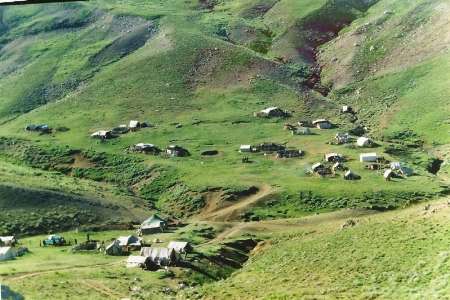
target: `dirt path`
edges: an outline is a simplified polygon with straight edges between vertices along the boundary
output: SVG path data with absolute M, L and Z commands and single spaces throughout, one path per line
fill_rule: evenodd
M 32 277 L 48 274 L 62 271 L 66 271 L 76 269 L 88 268 L 97 267 L 108 266 L 117 265 L 123 262 L 112 262 L 114 263 L 109 263 L 90 265 L 85 265 L 79 266 L 79 265 L 60 268 L 32 272 L 26 273 L 21 272 L 21 273 L 14 274 L 9 276 L 5 276 L 1 279 L 11 282 L 20 280 Z
M 404 209 L 383 212 L 361 209 L 346 209 L 339 211 L 314 215 L 296 219 L 283 219 L 254 222 L 207 222 L 207 224 L 214 225 L 214 224 L 222 226 L 224 230 L 218 234 L 215 238 L 201 245 L 217 244 L 233 238 L 249 234 L 263 237 L 269 237 L 273 234 L 279 233 L 284 234 L 301 229 L 310 233 L 333 232 L 340 230 L 345 222 L 350 219 L 356 219 L 361 223 L 369 222 L 373 218 L 380 220 L 387 221 L 398 218 L 399 215 L 407 215 L 411 218 L 427 218 L 445 209 L 450 209 L 450 196 L 438 199 L 416 204 Z
M 225 229 L 221 232 L 213 239 L 202 245 L 205 245 L 219 243 L 231 238 L 244 235 L 244 234 L 269 235 L 276 233 L 286 233 L 292 230 L 304 229 L 306 230 L 317 231 L 341 228 L 340 227 L 343 223 L 350 218 L 357 218 L 379 214 L 378 212 L 361 209 L 350 209 L 340 211 L 314 215 L 296 219 L 283 219 L 252 222 L 208 222 L 209 225 L 215 225 L 213 224 L 224 226 Z
M 267 185 L 262 185 L 256 193 L 249 196 L 243 197 L 235 201 L 230 205 L 224 207 L 220 207 L 222 202 L 220 198 L 221 194 L 217 192 L 211 193 L 207 199 L 207 204 L 203 212 L 198 215 L 197 219 L 205 221 L 230 221 L 238 219 L 239 215 L 247 209 L 252 206 L 258 203 L 268 196 L 274 193 L 275 189 Z

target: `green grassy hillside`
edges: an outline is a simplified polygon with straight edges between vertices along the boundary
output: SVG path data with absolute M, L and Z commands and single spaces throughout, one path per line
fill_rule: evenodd
M 440 183 L 426 169 L 434 157 L 432 147 L 448 143 L 444 136 L 446 109 L 444 76 L 436 76 L 437 71 L 445 72 L 445 55 L 435 57 L 426 62 L 416 62 L 399 74 L 386 67 L 383 75 L 361 72 L 345 86 L 332 91 L 328 98 L 321 95 L 339 69 L 325 63 L 332 52 L 339 54 L 351 49 L 337 49 L 336 44 L 359 30 L 366 20 L 372 20 L 386 8 L 396 12 L 394 16 L 406 14 L 410 10 L 394 1 L 301 1 L 222 1 L 218 2 L 136 1 L 126 5 L 99 1 L 84 3 L 42 5 L 3 9 L 3 23 L 6 28 L 1 40 L 1 70 L 0 135 L 25 139 L 43 149 L 52 144 L 76 150 L 135 157 L 151 170 L 158 169 L 169 177 L 166 187 L 177 185 L 163 194 L 154 191 L 143 176 L 120 183 L 124 193 L 156 202 L 156 206 L 175 216 L 190 215 L 205 205 L 202 192 L 211 188 L 228 188 L 257 186 L 263 183 L 279 187 L 277 213 L 264 205 L 256 212 L 260 217 L 301 215 L 310 211 L 351 206 L 374 207 L 398 207 L 441 191 Z M 329 145 L 335 133 L 354 128 L 352 121 L 338 114 L 341 102 L 353 104 L 358 112 L 358 123 L 368 126 L 381 145 L 376 151 L 393 160 L 401 160 L 414 167 L 417 176 L 396 182 L 385 183 L 380 173 L 365 170 L 357 160 L 363 150 Z M 306 171 L 327 152 L 343 152 L 349 159 L 348 166 L 363 178 L 357 182 L 344 182 L 342 178 L 322 179 L 309 176 Z M 257 155 L 251 157 L 252 164 L 242 164 L 237 150 L 240 144 L 259 143 L 267 141 L 283 143 L 305 150 L 306 155 L 303 159 L 279 160 Z M 162 148 L 175 142 L 189 149 L 193 156 L 182 160 L 128 154 L 125 149 L 138 142 L 154 143 Z M 156 127 L 128 134 L 103 144 L 88 137 L 95 131 L 126 123 L 132 119 L 147 120 Z M 340 128 L 327 131 L 314 131 L 315 135 L 304 137 L 292 136 L 282 128 L 285 122 L 295 123 L 300 119 L 312 119 L 328 117 Z M 293 112 L 289 120 L 259 120 L 252 113 L 273 104 Z M 416 122 L 411 116 L 429 105 L 421 101 L 429 82 L 435 76 L 432 100 L 436 109 Z M 47 123 L 56 130 L 52 135 L 38 135 L 23 131 L 26 124 Z M 407 131 L 419 142 L 404 151 L 388 151 L 404 147 L 405 139 L 399 137 Z M 354 66 L 370 63 L 370 55 L 354 53 Z M 104 175 L 92 176 L 78 170 L 72 173 L 89 180 L 109 181 Z M 199 153 L 211 149 L 219 150 L 219 156 L 204 158 Z M 415 1 L 416 7 L 433 6 L 431 2 Z M 175 203 L 181 204 L 187 202 L 180 211 L 174 210 Z M 313 199 L 301 197 L 301 193 L 313 194 Z M 383 39 L 392 43 L 396 33 Z M 191 195 L 182 200 L 176 200 L 182 193 Z M 324 78 L 320 81 L 320 67 Z
M 450 160 L 450 96 L 449 81 L 450 7 L 447 0 L 273 0 L 96 0 L 71 3 L 0 7 L 0 234 L 18 234 L 32 253 L 0 266 L 1 281 L 31 299 L 42 299 L 41 290 L 51 285 L 56 299 L 77 295 L 79 299 L 128 298 L 135 299 L 172 297 L 198 299 L 380 298 L 384 299 L 445 298 L 447 291 L 448 204 Z M 99 239 L 109 240 L 120 234 L 133 234 L 132 226 L 155 212 L 184 224 L 160 235 L 148 237 L 148 241 L 179 239 L 193 241 L 196 253 L 185 267 L 159 273 L 123 269 L 122 258 L 108 258 L 96 253 L 72 253 L 60 249 L 36 247 L 41 236 L 24 236 L 66 231 L 66 237 L 83 239 L 85 232 L 95 232 Z M 383 170 L 370 170 L 358 160 L 362 152 L 376 152 L 389 161 L 399 161 L 415 170 L 413 176 L 384 181 Z M 346 156 L 345 165 L 362 178 L 347 182 L 342 171 L 326 178 L 311 174 L 310 168 L 332 151 Z M 305 151 L 302 158 L 277 159 L 274 154 L 243 154 L 238 151 L 241 144 L 258 144 L 266 142 L 278 143 Z M 137 143 L 152 143 L 162 149 L 176 143 L 191 152 L 187 158 L 135 153 L 129 147 Z M 105 141 L 91 138 L 92 133 L 126 124 L 131 120 L 145 121 L 152 125 Z M 292 135 L 284 125 L 327 117 L 335 126 L 329 130 L 311 129 L 312 135 Z M 375 141 L 374 148 L 359 148 L 353 143 L 339 146 L 332 143 L 337 133 L 360 131 Z M 254 112 L 274 105 L 290 112 L 287 118 L 256 118 Z M 30 124 L 48 124 L 53 130 L 48 135 L 24 130 Z M 356 114 L 340 114 L 341 105 L 351 105 Z M 206 151 L 217 150 L 217 155 L 202 155 Z M 430 208 L 421 202 L 436 200 Z
M 435 299 L 446 298 L 449 292 L 447 281 L 449 267 L 448 256 L 448 235 L 449 225 L 447 216 L 449 210 L 447 201 L 433 204 L 427 211 L 422 205 L 400 212 L 351 218 L 347 219 L 337 216 L 312 217 L 292 223 L 291 230 L 258 248 L 249 262 L 229 279 L 205 286 L 199 290 L 197 296 L 202 299 L 240 299 L 244 298 L 257 299 L 317 299 L 353 298 L 362 299 L 372 298 L 391 299 L 430 298 Z M 348 220 L 353 220 L 356 225 L 341 229 L 342 225 L 349 224 Z M 303 227 L 295 230 L 295 225 Z

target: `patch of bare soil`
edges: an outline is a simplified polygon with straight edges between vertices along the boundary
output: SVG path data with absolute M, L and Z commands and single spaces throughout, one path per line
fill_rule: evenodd
M 332 41 L 330 50 L 319 53 L 318 58 L 318 63 L 320 64 L 322 72 L 322 79 L 324 83 L 332 83 L 334 89 L 338 89 L 343 87 L 352 82 L 354 78 L 353 69 L 353 61 L 358 49 L 358 45 L 362 44 L 363 36 L 358 34 L 348 33 L 341 36 Z M 340 49 L 337 51 L 334 49 Z
M 372 71 L 380 75 L 404 69 L 440 54 L 450 51 L 450 3 L 436 3 L 433 9 L 433 12 L 428 22 L 417 27 L 406 35 L 402 37 L 402 40 L 383 61 L 374 66 Z M 394 26 L 402 26 L 401 23 Z M 410 16 L 412 19 L 416 16 Z
M 4 276 L 3 279 L 8 282 L 14 281 L 18 281 L 26 279 L 32 277 L 34 277 L 57 272 L 75 270 L 79 269 L 96 267 L 111 266 L 116 265 L 122 263 L 120 262 L 116 262 L 112 263 L 108 263 L 91 265 L 80 265 L 65 267 L 57 268 L 48 270 L 32 272 L 19 273 L 9 276 Z
M 301 228 L 306 230 L 317 231 L 338 230 L 344 221 L 350 218 L 361 218 L 381 213 L 370 210 L 346 209 L 346 210 L 305 217 L 298 219 L 291 219 L 269 220 L 253 222 L 228 222 L 224 223 L 218 222 L 215 224 L 226 224 L 225 229 L 221 232 L 213 239 L 204 244 L 211 244 L 222 243 L 225 241 L 241 236 L 249 234 L 256 235 L 263 235 L 271 233 L 286 233 L 292 230 L 297 230 Z M 263 245 L 262 243 L 260 250 L 271 245 Z
M 97 54 L 90 58 L 90 63 L 95 66 L 98 65 L 104 65 L 118 60 L 132 53 L 140 48 L 145 45 L 145 43 L 155 35 L 157 31 L 157 27 L 155 22 L 151 21 L 147 22 L 128 30 L 120 36 L 110 44 L 105 47 L 99 52 Z
M 224 54 L 226 50 L 217 48 L 204 48 L 199 51 L 195 61 L 192 65 L 186 79 L 187 84 L 192 88 L 194 88 L 210 80 L 214 73 L 219 69 L 222 64 Z
M 256 247 L 259 241 L 254 239 L 248 238 L 244 238 L 224 243 L 223 243 L 219 251 L 219 254 L 211 258 L 216 263 L 220 265 L 226 265 L 231 266 L 234 268 L 241 268 L 248 259 L 252 250 Z
M 85 157 L 80 153 L 77 153 L 72 156 L 74 160 L 71 166 L 73 168 L 92 168 L 96 167 L 96 164 L 92 162 Z
M 283 69 L 283 65 L 266 59 L 256 58 L 252 61 L 244 65 L 231 69 L 227 68 L 228 61 L 230 54 L 229 49 L 217 48 L 206 48 L 199 51 L 196 60 L 193 64 L 185 80 L 188 86 L 193 89 L 200 88 L 213 89 L 217 88 L 222 89 L 228 89 L 237 87 L 242 88 L 249 88 L 254 80 L 261 78 L 270 78 L 298 89 L 297 84 L 291 79 L 289 74 Z M 230 47 L 238 47 L 231 44 Z
M 202 212 L 195 217 L 200 220 L 219 221 L 227 221 L 238 220 L 241 214 L 253 206 L 259 203 L 275 192 L 275 191 L 271 186 L 264 185 L 246 195 L 239 195 L 232 201 L 225 201 L 223 191 L 214 191 L 205 193 L 206 205 Z

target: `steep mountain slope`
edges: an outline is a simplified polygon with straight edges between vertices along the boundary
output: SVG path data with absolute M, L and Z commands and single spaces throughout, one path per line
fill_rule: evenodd
M 128 290 L 157 299 L 171 296 L 206 299 L 369 298 L 444 298 L 448 293 L 448 210 L 450 142 L 449 6 L 446 0 L 137 0 L 123 1 L 97 0 L 87 2 L 0 8 L 0 213 L 0 233 L 31 234 L 82 227 L 90 229 L 122 228 L 138 222 L 154 211 L 191 224 L 160 235 L 165 240 L 180 238 L 195 241 L 202 260 L 188 268 L 171 273 L 124 271 L 118 260 L 86 254 L 82 270 L 75 270 L 81 256 L 71 256 L 67 270 L 27 274 L 36 280 L 16 280 L 17 272 L 26 271 L 30 261 L 36 269 L 43 263 L 39 256 L 28 256 L 16 271 L 3 266 L 12 288 L 33 296 L 50 282 L 60 297 L 66 297 L 80 285 L 96 289 L 96 298 L 129 296 Z M 415 170 L 412 176 L 385 181 L 382 170 L 371 170 L 358 161 L 360 152 L 376 152 L 390 161 L 400 161 Z M 311 166 L 332 151 L 346 156 L 345 165 L 362 177 L 359 181 L 345 181 L 343 172 L 323 177 L 310 174 Z M 304 158 L 279 160 L 272 155 L 238 153 L 239 145 L 274 142 L 305 151 Z M 255 248 L 244 268 L 231 276 L 222 256 L 243 238 L 263 242 Z M 191 156 L 176 158 L 132 152 L 129 147 L 141 142 L 154 144 L 161 148 L 176 143 L 188 149 Z M 103 142 L 89 137 L 93 132 L 125 124 L 132 120 L 146 121 L 153 125 Z M 283 128 L 286 123 L 294 124 L 319 118 L 327 118 L 336 126 L 328 130 L 311 129 L 313 135 L 298 136 Z M 372 148 L 357 148 L 355 144 L 337 145 L 331 143 L 337 133 L 350 131 L 373 138 L 377 144 Z M 291 117 L 267 119 L 254 117 L 253 113 L 274 105 L 289 111 Z M 54 128 L 50 134 L 25 131 L 26 125 L 43 123 Z M 340 114 L 341 105 L 352 105 L 356 114 Z M 100 238 L 133 233 L 129 231 L 99 233 Z M 66 254 L 58 250 L 58 263 L 64 265 Z M 430 205 L 413 204 L 445 196 Z M 87 288 L 79 298 L 93 299 Z M 27 241 L 36 246 L 39 235 Z M 180 286 L 205 284 L 184 290 Z M 43 248 L 36 253 L 50 255 Z M 80 239 L 82 233 L 69 234 Z
M 448 134 L 449 129 L 448 118 L 449 109 L 446 84 L 449 79 L 447 75 L 448 64 L 450 27 L 449 22 L 449 4 L 445 1 L 382 1 L 372 7 L 369 14 L 355 22 L 341 34 L 337 40 L 322 48 L 320 57 L 323 73 L 323 79 L 326 84 L 334 86 L 337 98 L 361 108 L 360 117 L 373 125 L 374 132 L 392 138 L 408 129 L 429 145 L 449 143 Z

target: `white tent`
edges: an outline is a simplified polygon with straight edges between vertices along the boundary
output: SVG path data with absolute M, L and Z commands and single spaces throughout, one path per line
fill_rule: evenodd
M 136 120 L 131 120 L 129 123 L 129 128 L 134 129 L 134 128 L 138 128 L 140 126 L 140 122 Z
M 177 261 L 177 256 L 175 250 L 171 248 L 157 247 L 142 247 L 141 250 L 140 255 L 144 257 L 148 257 L 156 264 L 162 266 L 167 266 L 171 265 Z
M 91 135 L 92 138 L 106 138 L 111 135 L 111 131 L 109 130 L 101 130 L 96 132 L 95 132 L 92 134 Z
M 359 137 L 357 140 L 357 146 L 362 147 L 367 147 L 371 145 L 372 143 L 372 142 L 369 138 L 365 137 Z
M 122 236 L 117 239 L 119 242 L 119 246 L 123 247 L 124 246 L 141 246 L 141 240 L 138 238 L 132 235 L 128 236 Z
M 251 152 L 252 146 L 250 145 L 241 145 L 240 148 L 239 152 L 243 153 L 244 152 Z
M 342 161 L 343 159 L 343 155 L 336 153 L 327 153 L 329 154 L 325 154 L 325 159 L 326 161 L 331 162 Z
M 16 250 L 12 247 L 0 247 L 0 261 L 9 260 L 14 258 L 18 255 L 17 254 Z
M 273 112 L 279 110 L 281 110 L 277 107 L 271 107 L 261 110 L 261 113 L 269 115 Z
M 344 175 L 344 179 L 347 180 L 357 180 L 361 178 L 359 177 L 361 176 L 357 175 L 350 170 L 348 170 Z
M 402 175 L 407 177 L 412 176 L 414 172 L 413 171 L 412 169 L 403 165 L 402 163 L 398 162 L 391 162 L 390 166 L 391 170 L 400 172 Z
M 126 267 L 129 268 L 136 268 L 144 266 L 148 258 L 143 256 L 129 256 L 126 263 Z
M 15 237 L 16 236 L 0 236 L 0 244 L 4 246 L 14 246 L 17 241 Z
M 313 164 L 311 168 L 312 171 L 315 172 L 319 170 L 321 168 L 323 168 L 323 164 L 319 162 L 314 164 Z
M 345 113 L 349 113 L 353 111 L 352 107 L 347 105 L 343 105 L 341 109 L 341 112 Z
M 121 255 L 123 251 L 122 252 L 122 248 L 119 244 L 121 243 L 117 240 L 115 240 L 109 245 L 105 248 L 105 253 L 108 255 Z
M 400 162 L 391 162 L 390 164 L 390 168 L 393 170 L 399 170 L 401 167 L 402 166 Z
M 376 153 L 363 153 L 361 154 L 360 155 L 360 162 L 376 162 L 378 159 L 378 157 Z
M 384 175 L 383 175 L 386 180 L 387 180 L 393 177 L 394 173 L 392 169 L 387 169 L 386 171 L 385 169 Z
M 175 241 L 171 241 L 170 243 L 169 241 L 168 247 L 169 249 L 173 249 L 174 250 L 178 253 L 185 253 L 189 251 L 190 246 L 188 242 Z
M 312 122 L 313 126 L 317 127 L 319 129 L 328 129 L 332 128 L 332 126 L 331 122 L 325 119 L 317 119 Z

